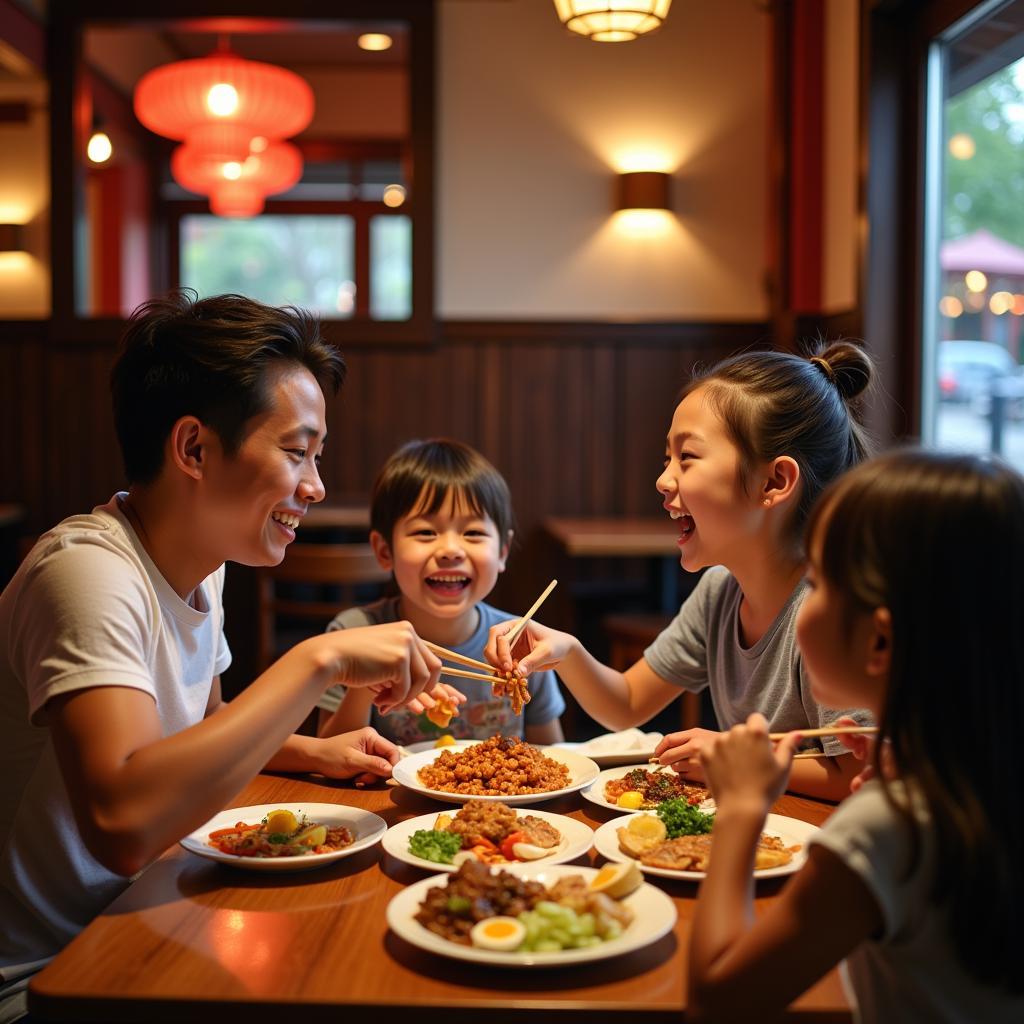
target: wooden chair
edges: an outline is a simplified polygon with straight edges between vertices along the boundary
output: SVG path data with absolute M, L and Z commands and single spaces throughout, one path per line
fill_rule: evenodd
M 338 611 L 373 598 L 382 584 L 390 578 L 390 573 L 380 568 L 369 543 L 305 543 L 292 543 L 280 565 L 260 568 L 258 602 L 259 612 L 258 647 L 261 667 L 266 669 L 290 644 L 282 645 L 278 637 L 280 620 L 297 623 L 305 635 L 296 635 L 293 643 L 322 631 Z M 375 592 L 359 594 L 357 588 L 366 588 L 376 584 Z M 281 593 L 278 589 L 280 584 L 286 585 Z
M 644 651 L 674 618 L 670 615 L 658 614 L 623 613 L 607 615 L 602 620 L 602 627 L 609 641 L 609 665 L 619 671 L 625 671 L 643 656 Z M 698 728 L 701 724 L 701 694 L 683 690 L 682 695 L 681 718 L 680 729 Z

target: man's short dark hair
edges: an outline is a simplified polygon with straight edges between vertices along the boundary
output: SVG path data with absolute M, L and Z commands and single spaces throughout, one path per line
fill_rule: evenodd
M 141 304 L 131 315 L 111 375 L 115 424 L 129 483 L 152 483 L 162 469 L 165 443 L 176 420 L 191 414 L 216 432 L 229 456 L 236 454 L 246 434 L 246 424 L 269 407 L 268 371 L 295 365 L 309 370 L 325 392 L 337 393 L 347 372 L 340 353 L 321 338 L 319 320 L 313 313 L 294 307 L 272 307 L 235 293 L 201 299 L 189 288 Z

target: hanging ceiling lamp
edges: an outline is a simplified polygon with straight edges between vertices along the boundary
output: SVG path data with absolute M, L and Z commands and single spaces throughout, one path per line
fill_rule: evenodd
M 226 161 L 215 158 L 187 143 L 175 148 L 171 161 L 171 170 L 176 181 L 188 190 L 202 194 L 210 194 L 234 183 L 259 193 L 261 197 L 285 191 L 295 185 L 301 178 L 303 165 L 300 152 L 293 144 L 286 142 L 270 142 L 260 153 L 250 153 L 243 161 Z
M 209 196 L 211 212 L 217 216 L 237 218 L 247 218 L 260 214 L 264 207 L 264 195 L 250 183 L 238 181 L 226 181 L 211 190 Z
M 553 0 L 561 22 L 572 31 L 598 42 L 630 41 L 642 34 L 648 33 L 659 28 L 667 16 L 672 0 Z
M 223 159 L 245 160 L 249 153 L 249 142 L 256 135 L 272 140 L 285 138 L 300 133 L 311 122 L 314 106 L 313 92 L 307 82 L 292 72 L 278 66 L 244 59 L 226 50 L 221 50 L 207 57 L 176 62 L 150 70 L 137 84 L 134 95 L 134 111 L 142 124 L 159 135 L 203 147 L 216 142 L 214 155 Z

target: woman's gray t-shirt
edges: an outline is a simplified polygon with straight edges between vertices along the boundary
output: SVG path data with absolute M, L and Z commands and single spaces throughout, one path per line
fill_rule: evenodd
M 751 648 L 742 646 L 739 612 L 742 593 L 734 576 L 721 566 L 708 569 L 673 621 L 644 652 L 645 661 L 658 676 L 683 689 L 698 692 L 708 688 L 719 727 L 724 730 L 745 721 L 755 711 L 764 715 L 772 732 L 823 727 L 845 714 L 870 725 L 871 715 L 863 709 L 831 709 L 818 704 L 811 693 L 810 683 L 796 641 L 795 625 L 797 612 L 807 587 L 801 580 L 769 629 Z M 821 746 L 831 756 L 848 752 L 836 738 L 825 738 Z

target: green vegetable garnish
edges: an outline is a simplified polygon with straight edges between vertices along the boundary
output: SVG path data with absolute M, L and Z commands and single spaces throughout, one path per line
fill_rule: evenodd
M 668 838 L 672 839 L 687 835 L 698 835 L 710 833 L 714 822 L 714 815 L 701 812 L 696 806 L 689 804 L 684 798 L 676 798 L 662 802 L 656 809 L 657 814 L 665 824 Z
M 409 851 L 415 855 L 432 862 L 449 864 L 453 862 L 454 856 L 462 847 L 462 837 L 458 835 L 442 830 L 417 830 L 409 839 Z
M 461 896 L 452 896 L 447 899 L 446 909 L 452 913 L 463 913 L 467 911 L 471 908 L 471 903 L 468 898 Z

